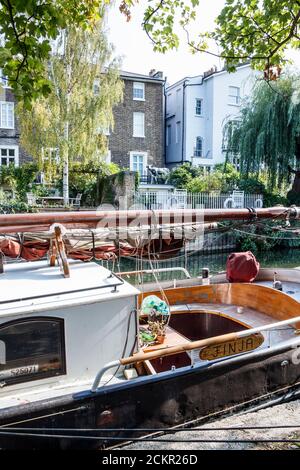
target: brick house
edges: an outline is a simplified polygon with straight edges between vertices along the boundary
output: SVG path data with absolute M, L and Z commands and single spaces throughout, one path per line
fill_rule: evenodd
M 11 89 L 7 84 L 6 78 L 2 76 L 2 72 L 0 68 L 0 84 L 1 82 L 0 91 L 0 165 L 5 166 L 12 164 L 18 166 L 28 160 L 28 157 L 19 145 L 19 132 L 17 120 L 15 114 L 15 98 Z
M 146 175 L 147 171 L 146 169 L 147 165 L 152 165 L 158 167 L 165 167 L 164 152 L 164 80 L 161 72 L 156 72 L 152 70 L 149 75 L 144 75 L 127 72 L 121 72 L 120 76 L 124 83 L 124 95 L 123 102 L 119 103 L 114 109 L 114 130 L 108 135 L 109 143 L 109 151 L 108 160 L 117 164 L 124 168 L 128 168 L 132 171 L 137 171 L 142 175 Z
M 114 130 L 108 134 L 109 144 L 109 152 L 106 160 L 119 164 L 122 168 L 127 168 L 133 171 L 138 171 L 142 174 L 146 174 L 146 166 L 150 164 L 159 167 L 164 166 L 164 83 L 161 72 L 150 71 L 149 76 L 125 72 L 121 72 L 121 78 L 124 82 L 124 97 L 123 102 L 116 106 L 113 112 L 115 123 Z M 8 165 L 13 163 L 17 166 L 32 160 L 20 146 L 19 141 L 20 136 L 15 111 L 15 99 L 11 89 L 7 84 L 7 80 L 2 75 L 0 69 L 0 79 L 1 83 L 0 94 L 0 165 Z

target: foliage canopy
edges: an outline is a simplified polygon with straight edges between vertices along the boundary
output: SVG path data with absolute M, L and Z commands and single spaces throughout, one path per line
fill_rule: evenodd
M 20 101 L 17 108 L 21 133 L 21 144 L 47 174 L 50 179 L 53 171 L 56 175 L 57 166 L 65 163 L 99 161 L 100 157 L 107 153 L 107 139 L 106 134 L 109 128 L 113 128 L 113 106 L 121 100 L 123 87 L 118 71 L 118 64 L 114 61 L 110 61 L 111 52 L 99 22 L 96 28 L 86 30 L 70 27 L 61 32 L 57 41 L 55 49 L 51 55 L 47 65 L 49 81 L 53 84 L 51 93 L 47 96 L 38 98 L 33 109 L 27 109 L 26 102 Z M 105 64 L 109 65 L 104 69 Z
M 47 95 L 50 91 L 51 86 L 45 75 L 45 62 L 49 57 L 51 49 L 51 41 L 57 38 L 61 30 L 71 25 L 87 28 L 92 26 L 102 16 L 101 8 L 105 2 L 101 0 L 58 0 L 52 1 L 44 0 L 0 0 L 0 34 L 2 39 L 0 49 L 0 66 L 3 70 L 4 75 L 8 77 L 9 81 L 18 97 L 22 96 L 29 100 L 40 95 Z
M 71 26 L 89 29 L 102 17 L 113 2 L 109 0 L 57 0 L 49 2 L 48 0 L 0 0 L 0 34 L 2 41 L 0 48 L 0 66 L 7 77 L 17 96 L 29 100 L 50 93 L 51 85 L 45 73 L 45 62 L 49 57 L 51 49 L 51 42 L 57 38 L 63 29 Z M 201 31 L 197 39 L 188 41 L 193 51 L 209 52 L 210 40 L 215 40 L 219 47 L 220 54 L 226 61 L 228 70 L 233 70 L 240 62 L 251 61 L 255 67 L 263 69 L 267 66 L 283 64 L 285 51 L 289 47 L 299 48 L 299 37 L 298 30 L 300 18 L 300 0 L 227 0 L 225 6 L 217 17 L 215 30 L 210 32 Z M 154 49 L 161 52 L 179 47 L 179 37 L 175 28 L 178 24 L 187 31 L 189 24 L 197 19 L 198 8 L 205 7 L 206 0 L 149 0 L 145 9 L 142 27 L 153 43 Z M 137 0 L 119 0 L 119 9 L 129 21 Z
M 254 89 L 253 97 L 243 104 L 240 111 L 240 119 L 228 122 L 224 129 L 227 152 L 227 157 L 239 155 L 240 159 L 241 172 L 247 176 L 251 173 L 259 174 L 262 170 L 267 172 L 270 187 L 276 186 L 281 187 L 284 182 L 288 182 L 289 177 L 288 166 L 294 166 L 300 158 L 300 86 L 298 77 L 290 75 L 281 78 L 270 87 L 268 83 L 261 81 L 257 83 Z

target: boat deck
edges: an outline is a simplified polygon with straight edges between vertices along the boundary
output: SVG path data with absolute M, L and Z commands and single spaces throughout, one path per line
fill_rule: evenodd
M 253 328 L 278 322 L 277 320 L 269 316 L 251 308 L 239 307 L 236 305 L 232 305 L 204 303 L 194 303 L 192 304 L 186 304 L 171 306 L 171 314 L 181 314 L 182 312 L 191 313 L 207 313 L 220 314 L 220 316 L 234 320 L 249 328 Z M 145 353 L 159 349 L 163 349 L 181 344 L 190 341 L 190 340 L 169 326 L 166 331 L 166 338 L 164 343 L 150 346 L 146 346 L 143 350 Z M 269 347 L 279 342 L 285 341 L 295 337 L 295 328 L 289 326 L 285 326 L 267 331 L 263 333 L 268 346 Z
M 293 298 L 299 302 L 300 302 L 300 283 L 296 282 L 282 281 L 282 285 L 283 289 L 282 292 L 288 295 Z M 273 281 L 256 281 L 255 284 L 256 284 L 272 288 L 273 286 Z

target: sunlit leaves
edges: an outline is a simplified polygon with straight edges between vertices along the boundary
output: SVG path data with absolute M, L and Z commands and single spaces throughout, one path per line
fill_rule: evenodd
M 42 95 L 37 96 L 32 109 L 28 109 L 28 101 L 23 98 L 18 104 L 17 111 L 21 132 L 21 143 L 24 149 L 36 159 L 50 176 L 53 172 L 53 165 L 57 169 L 57 161 L 52 161 L 52 167 L 48 161 L 46 170 L 42 158 L 42 148 L 50 148 L 59 149 L 59 154 L 62 162 L 66 154 L 70 165 L 74 162 L 88 162 L 97 160 L 107 152 L 107 138 L 103 129 L 113 128 L 113 108 L 120 100 L 122 96 L 123 85 L 119 77 L 118 63 L 111 59 L 111 50 L 103 33 L 100 22 L 94 29 L 86 29 L 70 27 L 62 31 L 56 41 L 56 47 L 44 67 L 47 71 L 47 80 L 39 78 L 36 84 L 37 88 L 42 91 Z M 95 93 L 94 83 L 98 83 L 99 91 Z M 65 134 L 66 122 L 68 126 L 68 135 Z
M 179 45 L 179 39 L 178 32 L 176 28 L 179 25 L 184 26 L 195 19 L 195 9 L 199 4 L 199 0 L 160 0 L 149 0 L 147 9 L 145 10 L 143 26 L 150 39 L 153 43 L 154 50 L 161 52 L 165 52 L 171 49 L 177 49 Z
M 99 18 L 99 12 L 103 4 L 103 0 L 58 0 L 54 1 L 42 0 L 0 0 L 0 33 L 3 39 L 0 49 L 0 66 L 8 79 L 17 96 L 24 99 L 28 106 L 31 100 L 42 94 L 49 94 L 50 84 L 45 77 L 44 64 L 51 50 L 50 41 L 56 38 L 61 30 L 71 24 L 80 26 L 84 28 L 92 26 Z
M 295 152 L 296 140 L 300 135 L 300 85 L 298 77 L 293 74 L 279 79 L 271 85 L 261 80 L 257 84 L 252 98 L 241 107 L 241 121 L 235 121 L 233 128 L 230 122 L 225 126 L 225 137 L 229 153 L 240 156 L 241 170 L 244 174 L 257 173 L 263 168 L 268 172 L 270 186 L 279 185 L 288 180 L 288 165 L 295 165 Z
M 225 6 L 219 15 L 216 21 L 217 25 L 216 29 L 209 36 L 217 42 L 221 49 L 221 55 L 228 60 L 232 71 L 240 62 L 250 60 L 253 66 L 262 69 L 267 65 L 279 65 L 285 63 L 285 52 L 288 46 L 299 47 L 300 42 L 297 29 L 300 22 L 300 2 L 296 0 L 227 0 Z

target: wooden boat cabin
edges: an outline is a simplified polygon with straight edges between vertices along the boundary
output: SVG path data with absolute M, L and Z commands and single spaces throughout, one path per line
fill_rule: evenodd
M 0 277 L 0 409 L 39 399 L 68 393 L 89 387 L 99 369 L 109 362 L 131 354 L 137 351 L 137 300 L 138 290 L 106 269 L 93 263 L 71 263 L 72 275 L 67 279 L 62 277 L 59 268 L 50 268 L 44 260 L 39 262 L 10 264 L 5 266 L 5 273 Z M 114 372 L 113 369 L 105 379 L 109 380 Z

